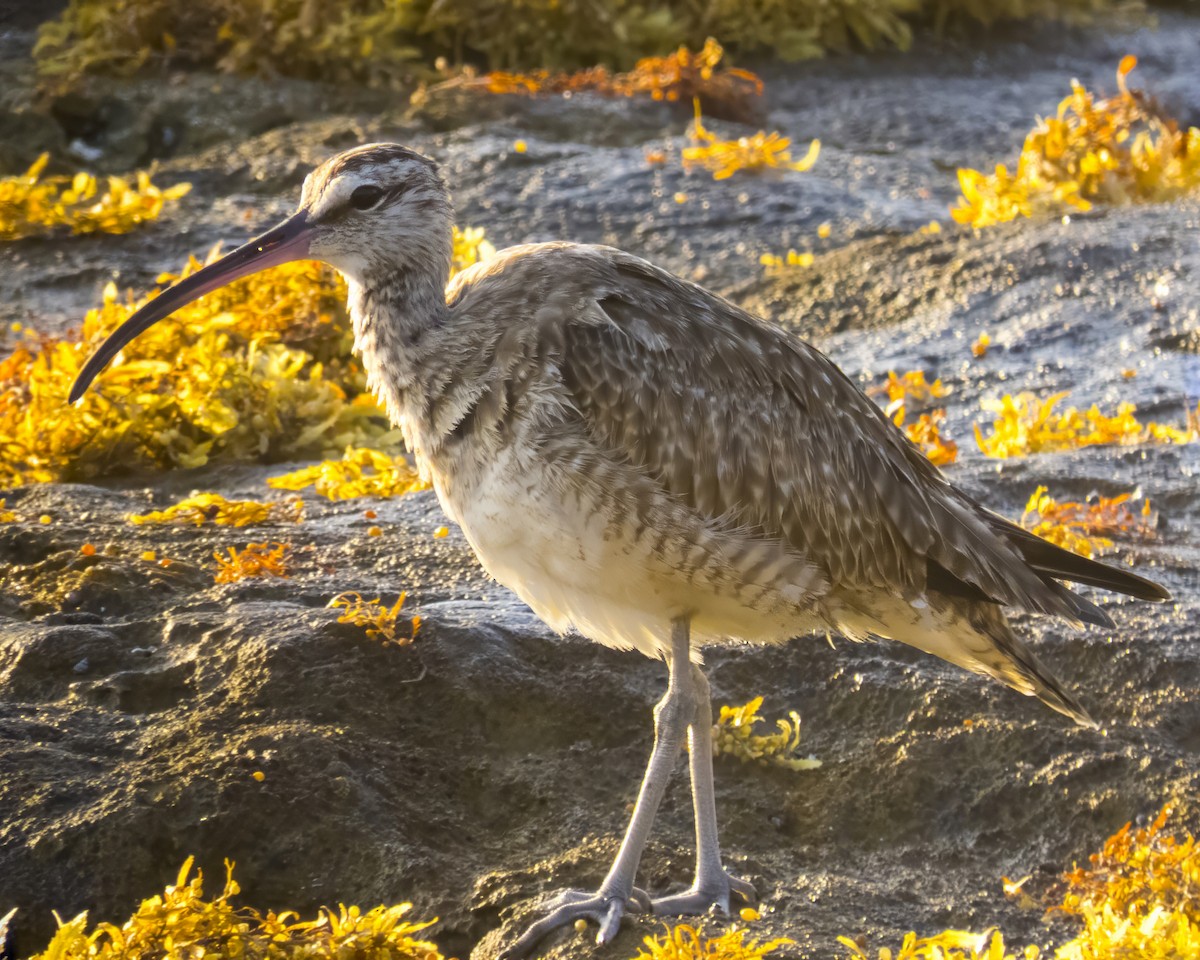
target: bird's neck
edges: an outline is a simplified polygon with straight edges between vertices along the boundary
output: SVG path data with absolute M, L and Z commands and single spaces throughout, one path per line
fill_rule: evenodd
M 411 450 L 421 445 L 412 432 L 414 412 L 425 408 L 431 387 L 432 366 L 444 337 L 449 313 L 445 298 L 445 286 L 449 271 L 448 263 L 444 274 L 434 271 L 415 273 L 400 272 L 364 281 L 348 278 L 348 303 L 353 326 L 355 350 L 361 357 L 371 391 L 385 406 L 392 421 L 401 427 Z

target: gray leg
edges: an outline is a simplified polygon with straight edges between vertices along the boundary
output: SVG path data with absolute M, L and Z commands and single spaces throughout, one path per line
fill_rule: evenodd
M 655 742 L 634 810 L 620 849 L 607 875 L 596 892 L 566 891 L 550 903 L 550 913 L 536 922 L 502 955 L 506 960 L 517 960 L 527 954 L 548 933 L 582 918 L 599 922 L 598 944 L 608 943 L 616 934 L 622 914 L 630 903 L 643 910 L 650 909 L 649 897 L 634 886 L 634 878 L 656 813 L 683 744 L 684 736 L 695 715 L 697 700 L 690 660 L 690 637 L 688 620 L 672 623 L 671 650 L 668 661 L 669 677 L 667 692 L 654 710 Z
M 692 786 L 697 848 L 696 871 L 692 887 L 683 893 L 653 900 L 652 905 L 654 913 L 661 915 L 704 914 L 714 905 L 726 913 L 730 913 L 730 894 L 735 893 L 748 903 L 755 903 L 755 890 L 749 883 L 726 873 L 722 864 L 718 841 L 712 763 L 712 717 L 709 685 L 700 667 L 692 665 L 697 698 L 695 715 L 688 732 L 690 753 L 689 762 Z

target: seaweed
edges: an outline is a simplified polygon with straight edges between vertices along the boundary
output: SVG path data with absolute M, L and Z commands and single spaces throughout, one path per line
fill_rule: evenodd
M 94 233 L 123 234 L 158 218 L 167 204 L 172 203 L 190 191 L 191 183 L 181 183 L 163 190 L 153 184 L 149 173 L 142 171 L 135 174 L 135 183 L 121 177 L 107 177 L 107 189 L 99 195 L 99 181 L 92 175 L 83 171 L 71 176 L 43 176 L 51 156 L 44 152 L 23 175 L 0 179 L 0 242 L 64 231 L 77 235 Z
M 1001 933 L 993 929 L 980 933 L 958 930 L 947 930 L 928 937 L 918 937 L 913 931 L 906 934 L 899 948 L 894 952 L 886 947 L 878 950 L 878 960 L 1022 960 L 1036 960 L 1040 953 L 1037 947 L 1028 947 L 1018 955 L 1009 951 Z M 849 949 L 852 960 L 874 960 L 859 943 L 846 937 L 839 937 L 838 942 Z
M 60 924 L 45 950 L 30 960 L 182 960 L 207 956 L 243 960 L 425 960 L 443 960 L 434 943 L 416 939 L 416 935 L 437 921 L 413 922 L 403 919 L 412 908 L 409 903 L 363 909 L 341 904 L 337 910 L 322 907 L 313 920 L 302 920 L 293 912 L 260 911 L 247 906 L 235 907 L 231 900 L 241 892 L 233 877 L 234 864 L 226 860 L 226 878 L 222 892 L 212 900 L 203 897 L 203 874 L 199 870 L 191 877 L 194 859 L 189 857 L 163 893 L 146 899 L 122 926 L 101 921 L 89 932 L 87 911 Z
M 746 940 L 747 930 L 736 926 L 717 936 L 711 937 L 705 936 L 702 929 L 688 924 L 678 924 L 666 927 L 664 934 L 647 936 L 643 941 L 643 946 L 632 960 L 758 960 L 795 941 L 785 938 L 763 941 L 752 938 Z
M 806 268 L 812 265 L 815 258 L 813 253 L 809 251 L 799 251 L 789 248 L 785 255 L 765 253 L 760 256 L 759 261 L 766 268 L 768 273 L 775 274 L 785 273 L 788 268 Z
M 465 84 L 495 94 L 572 94 L 585 91 L 616 97 L 646 97 L 663 102 L 697 101 L 726 119 L 744 119 L 754 115 L 754 102 L 763 92 L 763 82 L 751 71 L 721 65 L 725 49 L 712 37 L 708 37 L 700 50 L 694 52 L 685 45 L 663 56 L 643 57 L 627 72 L 615 73 L 600 65 L 569 73 L 540 70 L 529 72 L 492 71 L 477 79 L 467 78 Z
M 1128 493 L 1109 498 L 1098 497 L 1086 503 L 1070 501 L 1060 502 L 1049 496 L 1046 486 L 1039 486 L 1029 498 L 1020 522 L 1023 527 L 1057 545 L 1089 558 L 1112 548 L 1114 535 L 1146 540 L 1154 538 L 1157 517 L 1148 499 L 1144 499 L 1141 509 L 1136 513 L 1127 505 L 1138 494 Z
M 189 524 L 200 526 L 210 523 L 215 525 L 241 527 L 279 521 L 299 522 L 304 516 L 303 501 L 298 497 L 285 502 L 264 502 L 242 500 L 230 501 L 217 492 L 194 494 L 161 511 L 152 511 L 146 514 L 130 514 L 127 519 L 135 525 L 156 524 Z
M 900 405 L 893 417 L 893 421 L 904 430 L 906 436 L 913 443 L 937 466 L 946 466 L 957 461 L 958 447 L 956 442 L 941 435 L 941 427 L 945 418 L 945 410 L 940 408 L 927 413 L 922 413 L 915 422 L 905 423 L 905 407 Z
M 182 0 L 71 0 L 59 18 L 42 26 L 35 52 L 41 77 L 54 84 L 71 84 L 90 73 L 129 73 L 171 65 L 213 67 L 229 73 L 278 74 L 396 88 L 425 72 L 440 57 L 459 63 L 483 63 L 493 71 L 535 70 L 562 71 L 604 64 L 621 70 L 646 57 L 667 57 L 682 44 L 698 50 L 707 37 L 718 37 L 732 51 L 798 60 L 834 51 L 910 46 L 913 23 L 931 23 L 939 29 L 1006 19 L 1094 19 L 1137 4 L 1113 0 L 861 0 L 708 0 L 657 0 L 646 5 L 619 0 L 215 0 L 201 5 Z
M 982 407 L 996 415 L 990 435 L 985 436 L 977 423 L 974 429 L 978 446 L 988 457 L 1003 458 L 1103 444 L 1188 443 L 1198 438 L 1191 416 L 1183 429 L 1153 422 L 1144 424 L 1136 420 L 1136 406 L 1127 402 L 1120 403 L 1114 415 L 1104 414 L 1096 404 L 1086 411 L 1071 407 L 1056 411 L 1058 405 L 1068 394 L 1062 391 L 1042 401 L 1032 394 L 1004 395 L 1000 400 L 985 400 Z
M 821 766 L 821 761 L 811 758 L 802 758 L 795 756 L 800 736 L 800 716 L 794 711 L 789 712 L 788 719 L 776 719 L 776 734 L 755 734 L 755 728 L 765 721 L 758 713 L 764 699 L 759 696 L 740 706 L 722 706 L 713 731 L 713 747 L 715 755 L 728 755 L 745 762 L 753 762 L 763 766 L 774 764 L 794 771 L 814 769 Z
M 712 172 L 714 180 L 727 179 L 741 171 L 760 172 L 766 170 L 788 170 L 803 172 L 812 168 L 818 158 L 820 150 L 820 140 L 812 140 L 804 156 L 794 162 L 791 157 L 791 139 L 776 132 L 767 133 L 763 131 L 735 140 L 723 140 L 713 134 L 703 126 L 699 99 L 694 102 L 695 115 L 690 133 L 695 145 L 682 148 L 681 156 L 685 168 L 696 166 Z
M 421 616 L 413 616 L 409 622 L 409 630 L 406 636 L 397 634 L 400 613 L 407 596 L 406 592 L 401 592 L 395 604 L 389 607 L 381 603 L 379 598 L 365 600 L 358 592 L 343 592 L 328 602 L 327 607 L 344 611 L 338 616 L 338 622 L 364 627 L 367 638 L 381 640 L 383 645 L 403 646 L 412 643 L 421 625 Z
M 313 487 L 317 493 L 331 500 L 343 500 L 361 497 L 392 497 L 429 489 L 429 483 L 421 478 L 404 457 L 390 455 L 373 448 L 347 448 L 340 460 L 329 460 L 282 475 L 268 479 L 268 483 L 272 488 L 297 491 Z
M 276 543 L 250 543 L 241 550 L 231 547 L 225 548 L 225 555 L 220 551 L 214 551 L 213 556 L 217 563 L 217 570 L 214 577 L 214 583 L 231 583 L 250 578 L 290 578 L 290 565 L 288 555 L 291 549 L 289 544 Z
M 1167 803 L 1150 825 L 1135 830 L 1129 822 L 1107 840 L 1102 849 L 1090 857 L 1089 867 L 1076 867 L 1063 878 L 1065 886 L 1061 904 L 1054 910 L 1083 921 L 1083 931 L 1056 951 L 1055 960 L 1099 960 L 1128 957 L 1140 960 L 1178 960 L 1200 956 L 1200 850 L 1192 833 L 1184 829 L 1178 836 L 1164 831 L 1176 811 L 1173 804 Z
M 920 408 L 926 407 L 934 400 L 944 398 L 952 391 L 945 387 L 939 378 L 932 383 L 928 382 L 924 370 L 912 370 L 898 376 L 894 371 L 888 371 L 886 383 L 869 388 L 867 392 L 869 396 L 886 395 L 889 400 L 884 412 L 891 416 L 911 405 Z
M 1129 822 L 1107 839 L 1100 851 L 1090 857 L 1088 867 L 1076 866 L 1062 877 L 1056 891 L 1061 900 L 1050 908 L 1049 916 L 1063 915 L 1082 921 L 1081 932 L 1054 950 L 1054 960 L 1183 960 L 1200 956 L 1200 848 L 1188 829 L 1172 835 L 1165 829 L 1177 810 L 1168 802 L 1150 825 L 1135 830 Z M 884 947 L 876 952 L 879 960 L 1038 960 L 1043 952 L 1034 944 L 1010 953 L 1000 932 L 994 928 L 978 933 L 950 929 L 924 938 L 908 932 L 897 951 Z M 1036 907 L 1036 901 L 1024 888 L 1029 876 L 1020 881 L 1003 880 L 1004 893 L 1025 908 Z M 850 951 L 849 960 L 874 960 L 863 941 L 841 936 L 837 941 Z
M 1200 127 L 1184 129 L 1144 92 L 1130 89 L 1125 80 L 1137 64 L 1136 56 L 1124 56 L 1117 70 L 1118 95 L 1099 101 L 1075 79 L 1071 82 L 1072 93 L 1060 102 L 1056 117 L 1041 119 L 1027 137 L 1013 173 L 1002 163 L 990 175 L 966 167 L 957 171 L 962 197 L 950 214 L 960 223 L 983 227 L 1031 216 L 1089 211 L 1094 205 L 1168 201 L 1200 188 Z

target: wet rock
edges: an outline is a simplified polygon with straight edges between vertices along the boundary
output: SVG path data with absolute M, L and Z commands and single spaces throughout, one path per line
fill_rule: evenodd
M 0 106 L 0 176 L 20 175 L 32 165 L 43 152 L 61 156 L 65 152 L 66 140 L 61 129 L 49 116 L 31 109 L 5 109 Z

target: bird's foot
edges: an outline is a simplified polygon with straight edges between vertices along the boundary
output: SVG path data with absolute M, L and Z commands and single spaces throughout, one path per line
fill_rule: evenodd
M 722 871 L 717 878 L 697 882 L 688 890 L 678 894 L 656 898 L 651 903 L 653 914 L 661 916 L 697 915 L 707 914 L 714 906 L 725 914 L 731 913 L 731 896 L 735 895 L 747 905 L 752 906 L 757 902 L 756 890 L 749 882 Z
M 595 941 L 601 945 L 610 942 L 618 931 L 621 919 L 626 911 L 650 913 L 652 901 L 642 889 L 634 887 L 627 896 L 600 891 L 588 892 L 577 890 L 563 891 L 545 905 L 546 915 L 529 926 L 519 939 L 501 953 L 499 960 L 521 960 L 547 935 L 557 929 L 580 920 L 593 920 L 600 925 Z

